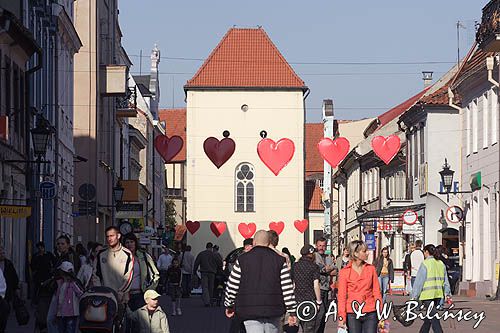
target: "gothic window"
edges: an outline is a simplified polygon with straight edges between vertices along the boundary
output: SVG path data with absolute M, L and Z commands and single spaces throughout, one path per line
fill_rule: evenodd
M 246 163 L 242 163 L 236 168 L 235 177 L 235 212 L 255 212 L 255 188 L 254 181 L 255 177 L 253 164 Z

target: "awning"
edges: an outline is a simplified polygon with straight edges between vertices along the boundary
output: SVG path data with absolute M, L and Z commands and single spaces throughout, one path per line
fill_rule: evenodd
M 363 214 L 358 217 L 358 221 L 363 222 L 374 219 L 379 218 L 384 218 L 384 220 L 391 220 L 395 219 L 400 220 L 402 215 L 405 211 L 410 210 L 417 212 L 425 208 L 425 204 L 416 204 L 418 205 L 401 206 L 391 207 L 377 210 L 369 211 Z

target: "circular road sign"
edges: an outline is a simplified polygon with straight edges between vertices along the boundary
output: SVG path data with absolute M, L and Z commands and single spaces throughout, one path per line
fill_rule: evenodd
M 453 223 L 458 223 L 462 221 L 464 217 L 464 213 L 462 209 L 458 206 L 450 206 L 447 210 L 446 212 L 446 216 L 445 216 L 448 222 Z
M 417 213 L 411 210 L 408 210 L 404 212 L 402 216 L 403 222 L 408 225 L 412 225 L 416 223 L 418 219 L 418 217 Z

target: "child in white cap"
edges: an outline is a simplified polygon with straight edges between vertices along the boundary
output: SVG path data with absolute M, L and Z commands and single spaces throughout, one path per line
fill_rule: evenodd
M 57 284 L 57 290 L 54 296 L 54 299 L 57 305 L 57 310 L 56 315 L 58 328 L 59 332 L 76 332 L 78 316 L 79 316 L 79 299 L 83 293 L 83 289 L 79 281 L 74 274 L 74 267 L 72 263 L 68 261 L 63 261 L 58 268 L 58 276 L 56 280 Z
M 154 290 L 147 290 L 144 294 L 145 305 L 133 312 L 129 312 L 128 314 L 133 324 L 133 329 L 134 333 L 170 333 L 167 317 L 165 313 L 159 305 L 159 299 L 160 295 Z

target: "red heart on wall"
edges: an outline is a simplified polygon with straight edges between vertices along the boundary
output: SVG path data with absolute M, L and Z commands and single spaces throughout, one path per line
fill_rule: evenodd
M 160 154 L 166 163 L 170 161 L 180 152 L 183 146 L 183 140 L 180 136 L 176 136 L 168 137 L 164 135 L 158 135 L 154 140 L 154 145 L 159 154 Z
M 280 221 L 278 222 L 273 222 L 269 223 L 269 228 L 270 230 L 274 230 L 279 236 L 283 230 L 285 226 L 284 222 Z
M 218 237 L 224 233 L 226 229 L 226 225 L 225 222 L 213 222 L 210 224 L 210 228 L 216 237 Z
M 242 236 L 246 239 L 251 238 L 256 231 L 256 224 L 254 223 L 247 223 L 249 224 L 244 223 L 240 223 L 238 226 L 238 230 Z
M 295 149 L 293 141 L 287 138 L 280 139 L 277 143 L 272 140 L 267 138 L 260 141 L 257 146 L 257 151 L 260 158 L 267 167 L 277 176 L 282 169 L 289 163 L 292 158 L 294 154 Z
M 200 227 L 200 222 L 196 221 L 187 221 L 186 223 L 186 227 L 188 230 L 192 235 L 197 232 Z
M 379 136 L 373 138 L 371 143 L 374 153 L 383 161 L 384 161 L 387 166 L 391 161 L 398 153 L 401 145 L 400 138 L 396 135 L 391 135 L 387 137 Z
M 225 138 L 220 141 L 214 137 L 210 137 L 205 140 L 203 145 L 205 153 L 214 164 L 219 169 L 233 154 L 235 150 L 235 142 L 230 138 Z
M 308 227 L 308 220 L 306 219 L 302 219 L 304 220 L 295 220 L 294 223 L 295 228 L 301 233 L 305 233 L 304 232 Z
M 333 168 L 337 167 L 340 162 L 345 158 L 349 151 L 350 145 L 349 141 L 345 137 L 340 137 L 334 140 L 328 138 L 324 138 L 319 142 L 317 146 L 320 153 L 323 159 L 329 163 Z

